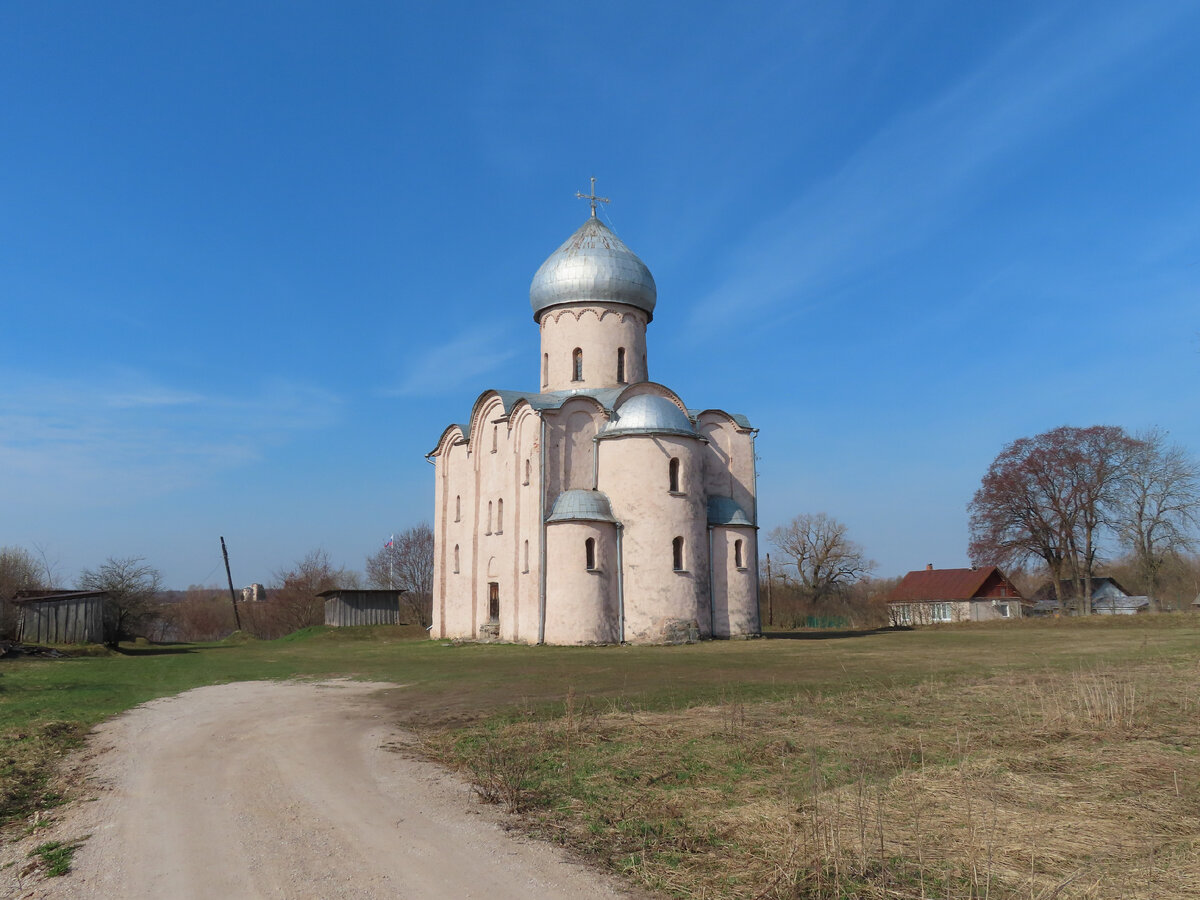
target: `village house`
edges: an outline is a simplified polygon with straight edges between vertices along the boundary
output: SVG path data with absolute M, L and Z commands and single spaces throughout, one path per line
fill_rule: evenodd
M 1147 612 L 1152 608 L 1149 596 L 1130 594 L 1116 579 L 1109 576 L 1092 576 L 1091 612 L 1095 614 L 1120 615 L 1129 615 Z M 1037 590 L 1033 596 L 1034 603 L 1032 614 L 1038 616 L 1050 616 L 1059 615 L 1063 612 L 1052 582 L 1048 582 Z M 1059 581 L 1067 613 L 1074 613 L 1080 605 L 1076 601 L 1077 593 L 1075 583 L 1069 579 Z
M 656 310 L 657 287 L 647 266 L 597 216 L 593 184 L 591 217 L 537 269 L 530 290 L 532 313 L 542 341 L 536 367 L 539 391 L 485 390 L 463 423 L 448 426 L 429 455 L 435 466 L 435 562 L 431 637 L 558 644 L 682 642 L 711 637 L 737 637 L 759 633 L 754 429 L 744 417 L 719 409 L 691 408 L 669 387 L 650 380 L 645 331 Z
M 1028 615 L 1032 605 L 996 566 L 936 570 L 930 563 L 924 570 L 910 571 L 890 593 L 887 600 L 891 625 L 919 625 L 958 622 L 1013 619 Z

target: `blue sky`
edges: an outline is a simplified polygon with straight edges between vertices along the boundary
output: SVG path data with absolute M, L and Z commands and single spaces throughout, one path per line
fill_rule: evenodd
M 660 295 L 649 337 L 650 376 L 677 389 L 689 405 L 745 412 L 759 428 L 760 524 L 767 530 L 799 513 L 824 511 L 846 522 L 884 574 L 966 563 L 966 503 L 1005 442 L 1063 424 L 1163 428 L 1194 453 L 1200 451 L 1200 7 L 1190 3 L 814 3 L 792 4 L 155 3 L 43 3 L 0 6 L 0 544 L 43 549 L 65 582 L 109 556 L 144 555 L 174 588 L 221 580 L 218 535 L 228 540 L 236 583 L 263 581 L 316 546 L 353 569 L 392 532 L 432 517 L 432 470 L 423 457 L 448 422 L 461 420 L 482 388 L 536 388 L 539 340 L 527 301 L 533 271 L 588 215 L 573 194 L 597 175 L 606 221 L 651 267 Z

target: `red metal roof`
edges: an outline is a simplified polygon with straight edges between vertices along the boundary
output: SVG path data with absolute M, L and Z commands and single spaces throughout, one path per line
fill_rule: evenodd
M 982 596 L 981 592 L 994 574 L 1007 583 L 1005 576 L 994 565 L 974 569 L 968 568 L 909 571 L 888 597 L 888 602 L 905 602 L 967 600 Z M 1014 598 L 1019 598 L 1020 594 L 1013 588 Z

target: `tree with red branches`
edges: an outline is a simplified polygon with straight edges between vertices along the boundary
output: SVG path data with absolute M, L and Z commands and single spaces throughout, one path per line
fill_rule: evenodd
M 1117 426 L 1069 427 L 1065 426 L 1012 442 L 995 458 L 968 508 L 971 538 L 968 554 L 974 564 L 1018 565 L 1031 559 L 1040 559 L 1048 568 L 1060 607 L 1065 609 L 1063 584 L 1071 584 L 1079 613 L 1089 613 L 1093 573 L 1102 539 L 1119 522 L 1122 492 L 1141 443 Z

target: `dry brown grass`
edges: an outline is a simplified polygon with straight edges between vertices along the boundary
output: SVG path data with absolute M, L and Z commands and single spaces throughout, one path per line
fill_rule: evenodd
M 434 739 L 434 752 L 471 763 L 476 783 L 498 778 L 505 786 L 492 797 L 525 809 L 531 827 L 592 854 L 652 889 L 687 897 L 764 898 L 1182 898 L 1200 895 L 1200 663 L 1146 663 L 946 681 L 753 703 L 736 699 L 684 711 L 652 713 L 568 698 L 564 716 L 481 727 Z

